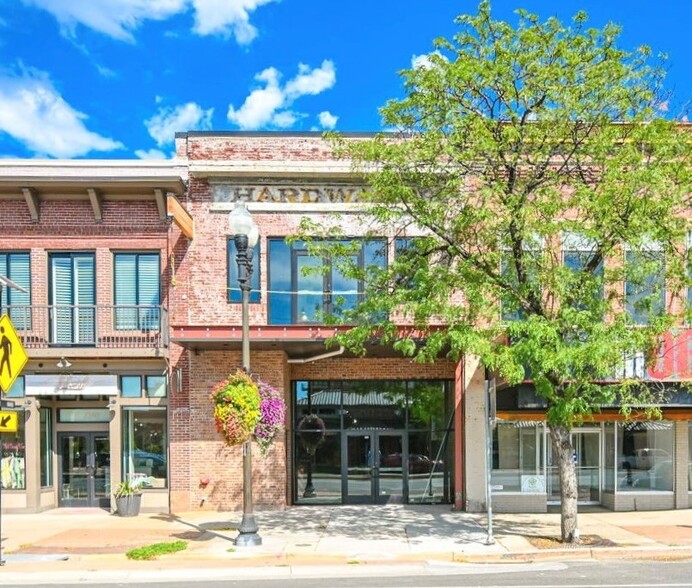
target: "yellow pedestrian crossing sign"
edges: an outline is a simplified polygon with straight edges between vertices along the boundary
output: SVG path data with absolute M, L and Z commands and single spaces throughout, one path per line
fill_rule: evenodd
M 18 413 L 9 411 L 0 411 L 0 433 L 16 433 L 18 430 Z
M 21 373 L 28 361 L 28 356 L 18 335 L 8 315 L 4 313 L 0 318 L 0 387 L 6 394 L 16 379 Z

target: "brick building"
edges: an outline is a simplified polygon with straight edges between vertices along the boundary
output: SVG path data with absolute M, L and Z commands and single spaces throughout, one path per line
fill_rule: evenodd
M 241 309 L 234 247 L 227 216 L 239 200 L 245 202 L 260 230 L 250 302 L 251 371 L 283 392 L 289 410 L 286 433 L 264 458 L 254 453 L 254 497 L 257 508 L 281 508 L 290 504 L 447 503 L 473 511 L 485 508 L 486 466 L 492 466 L 494 509 L 540 511 L 559 498 L 542 409 L 528 386 L 498 391 L 498 413 L 503 419 L 495 430 L 491 465 L 486 462 L 484 405 L 488 374 L 473 358 L 425 365 L 412 363 L 386 347 L 372 345 L 362 359 L 323 344 L 334 329 L 319 322 L 320 312 L 331 310 L 335 296 L 357 297 L 363 288 L 296 243 L 285 243 L 304 216 L 323 223 L 338 213 L 342 228 L 356 240 L 363 235 L 363 215 L 357 198 L 362 186 L 347 162 L 335 159 L 319 134 L 190 132 L 176 137 L 176 159 L 166 162 L 0 161 L 0 272 L 29 292 L 5 291 L 2 300 L 25 344 L 31 360 L 6 399 L 22 414 L 20 432 L 3 434 L 3 460 L 22 460 L 22 476 L 3 475 L 3 509 L 30 512 L 54 507 L 108 505 L 111 485 L 128 475 L 145 479 L 145 510 L 238 509 L 242 501 L 242 449 L 225 447 L 215 431 L 209 395 L 214 384 L 241 365 Z M 659 423 L 621 423 L 615 410 L 575 432 L 581 501 L 620 510 L 689 507 L 692 485 L 692 430 L 687 400 L 676 395 Z M 673 383 L 691 362 L 689 330 L 681 330 L 668 345 L 676 350 L 650 370 L 633 362 L 632 373 Z M 397 252 L 393 234 L 359 242 L 358 263 L 383 263 Z M 329 267 L 321 276 L 303 274 L 301 267 Z

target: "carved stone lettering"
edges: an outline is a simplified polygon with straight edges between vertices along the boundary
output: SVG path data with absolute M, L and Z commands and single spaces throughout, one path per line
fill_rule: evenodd
M 214 202 L 233 202 L 237 201 L 289 203 L 342 203 L 357 202 L 363 190 L 361 186 L 347 185 L 300 184 L 296 182 L 295 184 L 261 183 L 252 185 L 224 183 L 212 183 L 212 198 Z

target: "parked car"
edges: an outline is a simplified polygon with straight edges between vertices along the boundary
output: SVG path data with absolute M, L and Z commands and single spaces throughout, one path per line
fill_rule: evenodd
M 631 485 L 635 488 L 646 488 L 654 490 L 672 490 L 673 486 L 673 463 L 671 459 L 657 461 L 649 470 L 640 473 L 633 476 Z
M 671 461 L 671 455 L 666 451 L 662 449 L 650 448 L 643 448 L 635 451 L 634 460 L 634 465 L 635 469 L 646 470 L 650 469 L 657 463 L 661 461 Z
M 441 460 L 432 460 L 428 457 L 424 455 L 415 453 L 408 456 L 408 469 L 409 473 L 428 473 L 432 471 L 438 472 L 442 471 L 443 463 Z M 382 462 L 382 467 L 402 468 L 402 453 L 393 453 L 383 457 Z

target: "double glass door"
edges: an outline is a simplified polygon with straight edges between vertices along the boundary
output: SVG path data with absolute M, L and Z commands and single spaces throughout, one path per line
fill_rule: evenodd
M 341 449 L 344 458 L 342 479 L 344 502 L 348 504 L 370 504 L 403 503 L 406 490 L 406 478 L 404 474 L 407 463 L 404 447 L 404 434 L 374 431 L 360 431 L 358 432 L 348 432 L 343 439 L 345 446 Z
M 601 428 L 595 429 L 575 429 L 572 434 L 572 443 L 574 450 L 573 458 L 576 464 L 578 499 L 579 504 L 601 504 Z M 547 465 L 548 481 L 547 485 L 548 503 L 559 503 L 561 499 L 560 493 L 559 470 L 557 461 L 554 457 L 550 440 L 547 438 Z
M 64 432 L 58 433 L 59 461 L 59 505 L 63 507 L 97 507 L 108 508 L 110 504 L 110 445 L 108 432 Z

